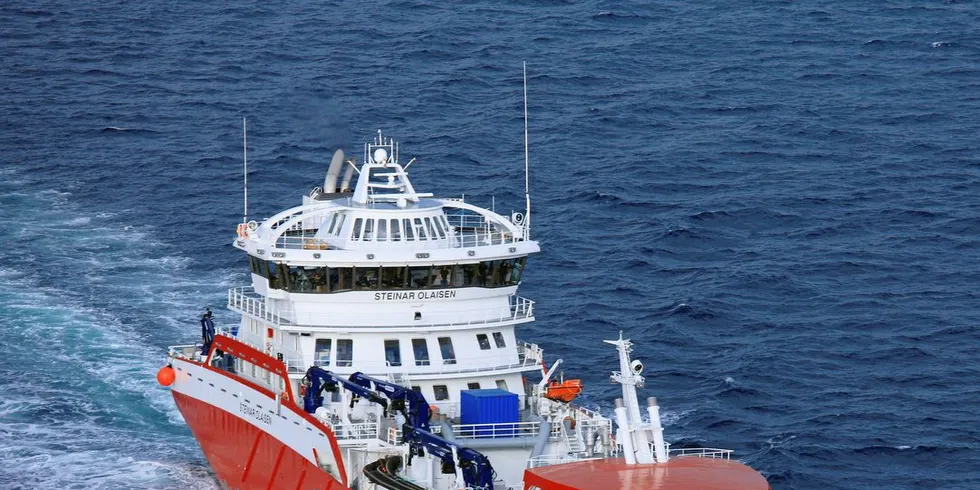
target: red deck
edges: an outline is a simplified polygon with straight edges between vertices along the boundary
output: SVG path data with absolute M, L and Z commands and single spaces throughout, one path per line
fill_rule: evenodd
M 622 459 L 596 460 L 526 469 L 524 478 L 525 490 L 533 486 L 545 490 L 601 490 L 622 489 L 643 490 L 647 489 L 670 490 L 769 490 L 769 484 L 763 476 L 751 468 L 734 461 L 719 459 L 692 457 L 674 457 L 665 464 L 639 465 L 627 465 Z

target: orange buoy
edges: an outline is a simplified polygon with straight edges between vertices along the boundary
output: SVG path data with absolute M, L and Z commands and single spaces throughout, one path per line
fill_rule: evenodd
M 165 386 L 170 386 L 174 382 L 176 377 L 174 369 L 169 365 L 163 367 L 158 371 L 157 376 L 157 380 L 160 385 Z

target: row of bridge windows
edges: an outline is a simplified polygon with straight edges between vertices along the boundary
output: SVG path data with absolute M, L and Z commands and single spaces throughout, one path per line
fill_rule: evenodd
M 351 239 L 355 241 L 406 241 L 443 240 L 451 235 L 451 228 L 445 216 L 440 215 L 428 217 L 380 219 L 370 218 L 355 218 Z M 327 234 L 339 233 L 346 215 L 334 214 L 329 224 Z
M 336 268 L 330 267 L 293 266 L 264 260 L 250 256 L 251 272 L 268 279 L 270 288 L 300 293 L 327 293 L 362 290 L 434 289 L 460 287 L 505 287 L 519 284 L 526 257 L 465 264 L 434 266 L 393 266 L 347 267 Z

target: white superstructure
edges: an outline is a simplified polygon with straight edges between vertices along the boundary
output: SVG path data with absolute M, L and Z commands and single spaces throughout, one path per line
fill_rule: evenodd
M 523 216 L 518 212 L 509 218 L 457 199 L 441 199 L 416 191 L 398 157 L 398 144 L 378 132 L 376 140 L 364 146 L 364 163 L 342 162 L 348 173 L 358 173 L 354 189 L 338 189 L 336 164 L 325 181 L 326 189 L 317 188 L 303 198 L 303 204 L 241 228 L 233 246 L 249 254 L 252 285 L 230 289 L 228 308 L 243 314 L 237 338 L 286 361 L 295 390 L 308 367 L 314 365 L 339 373 L 361 372 L 391 378 L 421 390 L 425 397 L 451 417 L 457 409 L 461 389 L 501 388 L 525 396 L 521 373 L 540 370 L 541 352 L 537 346 L 519 341 L 513 327 L 533 320 L 533 302 L 516 294 L 527 256 L 540 250 L 538 243 L 527 239 Z

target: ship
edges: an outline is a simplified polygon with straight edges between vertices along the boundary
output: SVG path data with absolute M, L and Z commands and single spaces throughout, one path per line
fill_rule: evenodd
M 642 408 L 636 389 L 644 386 L 643 363 L 632 357 L 633 344 L 622 336 L 607 342 L 617 350 L 611 381 L 621 385 L 623 395 L 610 416 L 574 403 L 584 387 L 579 380 L 558 378 L 559 358 L 548 366 L 541 346 L 518 338 L 517 328 L 535 320 L 535 302 L 517 294 L 528 258 L 542 249 L 530 236 L 530 206 L 506 216 L 457 198 L 441 198 L 416 190 L 407 172 L 415 159 L 402 166 L 399 143 L 379 131 L 357 160 L 335 152 L 323 183 L 302 196 L 302 203 L 260 221 L 242 219 L 231 244 L 249 258 L 250 284 L 229 289 L 226 307 L 241 317 L 237 324 L 217 327 L 210 309 L 200 317 L 201 341 L 171 347 L 157 378 L 167 387 L 221 487 L 235 489 L 485 489 L 553 490 L 630 488 L 687 489 L 768 489 L 764 476 L 732 458 L 732 450 L 709 448 L 671 448 L 664 438 L 658 402 L 650 397 Z

